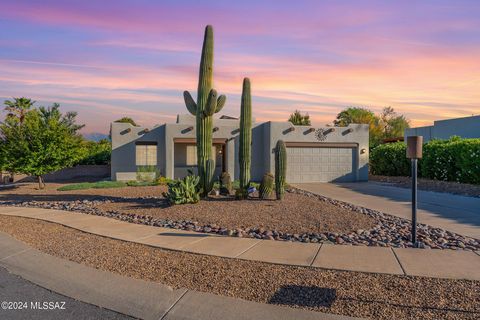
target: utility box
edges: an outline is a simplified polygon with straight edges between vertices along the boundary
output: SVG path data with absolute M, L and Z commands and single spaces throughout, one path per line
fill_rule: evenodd
M 408 137 L 407 138 L 407 158 L 412 159 L 421 159 L 422 157 L 423 136 L 410 136 Z

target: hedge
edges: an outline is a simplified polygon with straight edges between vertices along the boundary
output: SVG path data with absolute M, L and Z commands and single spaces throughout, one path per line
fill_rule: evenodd
M 448 140 L 433 140 L 423 145 L 423 157 L 419 162 L 419 176 L 425 178 L 476 184 L 480 184 L 480 139 L 464 139 L 457 137 L 453 137 Z M 410 160 L 406 158 L 406 145 L 403 141 L 398 143 L 384 144 L 378 146 L 371 151 L 370 158 L 370 167 L 371 173 L 375 175 L 398 176 L 410 176 Z

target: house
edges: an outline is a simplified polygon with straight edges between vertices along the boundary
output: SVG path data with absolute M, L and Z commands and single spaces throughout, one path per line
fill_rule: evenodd
M 405 131 L 405 137 L 418 135 L 423 137 L 423 141 L 426 142 L 433 139 L 448 139 L 452 136 L 459 136 L 463 138 L 480 138 L 480 115 L 474 116 L 434 121 L 434 125 L 407 129 Z
M 265 172 L 274 172 L 274 148 L 278 140 L 284 140 L 287 148 L 287 182 L 291 183 L 336 181 L 337 182 L 364 181 L 368 180 L 368 148 L 369 138 L 368 125 L 354 124 L 347 127 L 326 127 L 316 128 L 308 126 L 295 126 L 288 122 L 268 122 L 252 124 L 252 152 L 251 177 L 253 181 L 260 181 Z M 187 175 L 189 169 L 196 170 L 196 141 L 195 116 L 189 115 L 178 115 L 176 123 L 168 123 L 149 129 L 133 126 L 127 123 L 111 123 L 112 146 L 111 167 L 111 176 L 113 180 L 135 180 L 139 166 L 156 166 L 162 175 L 171 178 L 181 178 Z M 215 176 L 226 170 L 236 180 L 239 175 L 238 153 L 239 139 L 239 120 L 231 117 L 214 118 L 212 157 L 216 162 Z

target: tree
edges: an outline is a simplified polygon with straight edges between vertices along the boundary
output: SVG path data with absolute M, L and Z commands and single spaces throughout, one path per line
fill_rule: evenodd
M 115 121 L 113 122 L 122 123 L 129 123 L 133 126 L 138 126 L 134 120 L 132 118 L 128 117 L 122 117 L 122 118 Z
M 384 134 L 384 138 L 392 138 L 403 137 L 405 129 L 410 128 L 409 122 L 404 115 L 398 115 L 392 107 L 385 107 L 382 112 L 380 116 L 383 128 Z
M 23 117 L 22 123 L 15 118 L 11 117 L 7 117 L 3 123 L 0 123 L 0 138 L 4 148 L 4 159 L 6 159 L 5 167 L 9 170 L 24 173 L 37 177 L 40 189 L 44 188 L 44 182 L 43 175 L 72 165 L 79 161 L 84 155 L 85 150 L 82 146 L 82 138 L 77 131 L 84 125 L 77 125 L 75 120 L 76 114 L 72 113 L 68 113 L 64 115 L 59 111 L 59 105 L 54 103 L 53 107 L 33 109 L 26 111 Z
M 111 141 L 107 139 L 103 139 L 97 142 L 93 141 L 83 141 L 83 146 L 86 150 L 85 155 L 80 161 L 79 164 L 84 165 L 105 165 L 110 163 L 111 155 Z
M 30 110 L 35 102 L 27 98 L 22 97 L 20 98 L 13 98 L 13 101 L 9 100 L 4 100 L 5 109 L 4 109 L 7 113 L 7 118 L 14 119 L 21 124 L 24 122 L 25 117 L 26 113 Z
M 397 114 L 392 107 L 388 107 L 384 108 L 379 116 L 375 115 L 372 111 L 361 107 L 349 107 L 339 113 L 334 121 L 334 126 L 346 126 L 354 123 L 365 124 L 369 124 L 369 141 L 370 149 L 380 144 L 385 138 L 390 138 L 403 137 L 405 128 L 409 128 L 409 121 L 402 115 Z
M 291 114 L 288 120 L 290 122 L 294 125 L 303 125 L 307 126 L 311 125 L 311 122 L 308 113 L 307 113 L 304 115 L 303 116 L 299 110 L 295 110 L 295 112 Z
M 359 107 L 349 107 L 339 113 L 334 121 L 334 126 L 347 126 L 350 124 L 369 124 L 369 143 L 370 147 L 374 147 L 381 143 L 383 138 L 382 129 L 380 125 L 380 119 L 372 111 L 365 108 Z

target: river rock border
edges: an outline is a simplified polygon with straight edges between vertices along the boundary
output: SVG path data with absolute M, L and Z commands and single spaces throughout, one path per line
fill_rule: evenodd
M 413 247 L 409 239 L 411 224 L 409 220 L 397 217 L 374 210 L 333 199 L 296 188 L 289 188 L 287 192 L 299 194 L 317 199 L 361 214 L 365 214 L 375 219 L 378 223 L 370 230 L 359 230 L 349 233 L 308 233 L 294 234 L 273 230 L 266 230 L 262 228 L 243 228 L 230 229 L 215 225 L 201 225 L 197 222 L 184 220 L 180 221 L 156 218 L 147 215 L 127 214 L 112 210 L 102 211 L 96 207 L 100 204 L 108 202 L 122 202 L 124 198 L 115 199 L 100 197 L 93 200 L 61 201 L 44 202 L 40 201 L 0 201 L 1 206 L 33 207 L 63 210 L 108 217 L 132 223 L 207 233 L 212 233 L 226 236 L 243 237 L 262 239 L 311 243 L 322 243 L 390 247 Z M 417 235 L 421 248 L 432 249 L 461 249 L 473 251 L 480 250 L 480 240 L 462 236 L 440 228 L 436 228 L 423 224 L 418 224 Z M 153 199 L 152 198 L 139 198 L 141 199 Z

